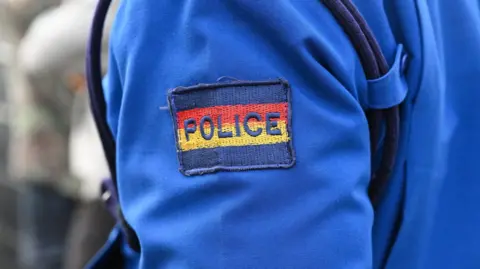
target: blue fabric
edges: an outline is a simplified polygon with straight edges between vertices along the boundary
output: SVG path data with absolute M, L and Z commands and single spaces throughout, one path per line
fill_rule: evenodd
M 208 6 L 202 1 L 124 1 L 119 11 L 113 33 L 109 78 L 115 86 L 105 89 L 110 106 L 108 115 L 117 143 L 117 160 L 120 202 L 127 220 L 138 234 L 142 250 L 137 268 L 346 268 L 351 269 L 371 267 L 371 231 L 373 215 L 366 191 L 370 173 L 370 159 L 368 125 L 358 98 L 366 93 L 366 81 L 355 51 L 350 42 L 329 12 L 320 2 L 280 1 L 273 6 L 265 1 L 209 1 Z M 185 178 L 178 170 L 173 122 L 167 106 L 167 90 L 180 86 L 191 86 L 201 83 L 214 83 L 221 76 L 230 76 L 242 80 L 258 81 L 285 78 L 292 86 L 292 136 L 296 154 L 301 156 L 293 168 L 234 172 L 225 172 Z
M 398 45 L 402 44 L 410 59 L 406 70 L 407 96 L 401 110 L 401 141 L 394 172 L 382 201 L 374 217 L 366 192 L 370 174 L 369 134 L 362 103 L 370 97 L 368 82 L 352 44 L 327 9 L 319 1 L 271 1 L 212 0 L 168 1 L 123 1 L 114 27 L 107 88 L 108 119 L 117 142 L 117 160 L 120 201 L 126 218 L 138 234 L 143 251 L 126 268 L 263 268 L 330 268 L 335 269 L 378 268 L 399 269 L 412 268 L 461 269 L 480 268 L 478 253 L 480 246 L 480 211 L 476 209 L 480 188 L 477 156 L 480 151 L 480 122 L 478 118 L 480 57 L 476 50 L 480 45 L 480 10 L 476 0 L 441 1 L 369 0 L 354 1 L 372 29 L 390 65 L 394 63 Z M 292 86 L 292 130 L 297 162 L 293 168 L 236 172 L 222 172 L 188 178 L 179 173 L 172 119 L 167 107 L 167 91 L 172 88 L 214 82 L 222 76 L 255 81 L 284 77 Z
M 385 263 L 387 269 L 421 268 L 460 269 L 480 268 L 480 259 L 477 252 L 480 247 L 480 211 L 476 209 L 480 189 L 478 163 L 478 154 L 480 147 L 480 121 L 478 121 L 478 105 L 480 101 L 480 93 L 477 89 L 480 82 L 480 55 L 477 50 L 480 45 L 480 9 L 477 1 L 470 0 L 450 1 L 430 0 L 428 1 L 392 1 L 385 9 L 393 22 L 391 26 L 398 42 L 403 43 L 412 56 L 407 75 L 409 91 L 404 109 L 402 137 L 403 151 L 399 156 L 403 161 L 398 164 L 392 187 L 387 194 L 388 199 L 376 218 L 375 240 L 380 241 L 386 237 L 390 220 L 385 218 L 393 208 L 400 206 L 396 239 Z M 379 253 L 381 248 L 375 248 Z
M 366 108 L 375 109 L 386 109 L 401 104 L 404 100 L 407 94 L 408 89 L 403 72 L 403 68 L 406 63 L 406 56 L 403 51 L 403 45 L 399 45 L 394 63 L 388 73 L 377 79 L 368 80 L 368 96 Z

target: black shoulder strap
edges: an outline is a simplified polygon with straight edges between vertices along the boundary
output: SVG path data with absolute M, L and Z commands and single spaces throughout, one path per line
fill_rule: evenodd
M 116 159 L 116 144 L 113 136 L 107 122 L 106 109 L 106 103 L 102 86 L 101 57 L 102 38 L 104 25 L 110 4 L 112 0 L 99 0 L 94 16 L 92 24 L 92 28 L 87 48 L 86 71 L 91 108 L 93 115 L 101 140 L 113 183 L 115 189 L 109 191 L 113 191 L 112 196 L 118 196 L 117 188 Z M 140 252 L 140 244 L 137 235 L 124 218 L 120 206 L 116 204 L 117 218 L 121 224 L 128 243 L 133 250 Z
M 389 67 L 385 57 L 381 50 L 379 45 L 368 25 L 358 10 L 350 0 L 321 0 L 331 12 L 349 37 L 356 50 L 361 62 L 367 79 L 374 79 L 379 78 L 388 73 Z M 377 151 L 376 147 L 382 124 L 385 122 L 386 131 L 383 152 L 381 153 L 382 159 L 379 167 L 377 171 L 372 170 L 372 176 L 369 187 L 369 195 L 373 205 L 376 206 L 387 183 L 390 175 L 393 169 L 397 152 L 399 139 L 399 130 L 400 118 L 398 105 L 387 109 L 371 110 L 366 112 L 369 123 L 372 163 Z
M 116 147 L 114 139 L 107 122 L 106 107 L 102 84 L 101 63 L 101 46 L 104 23 L 111 0 L 99 0 L 93 21 L 91 34 L 87 50 L 86 72 L 87 76 L 91 107 L 100 136 L 111 173 L 114 186 L 117 186 L 116 167 Z M 372 32 L 358 10 L 350 0 L 322 0 L 323 4 L 328 8 L 349 37 L 359 56 L 367 79 L 379 78 L 387 73 L 389 69 L 387 62 Z M 385 122 L 386 132 L 381 164 L 378 170 L 372 173 L 372 177 L 369 189 L 369 195 L 374 206 L 378 203 L 379 198 L 385 186 L 394 164 L 398 145 L 399 125 L 399 110 L 397 106 L 387 109 L 366 111 L 369 123 L 372 158 L 377 151 L 376 146 L 381 126 Z M 135 250 L 140 251 L 139 241 L 135 233 L 125 220 L 119 207 L 118 214 L 126 235 L 129 245 Z

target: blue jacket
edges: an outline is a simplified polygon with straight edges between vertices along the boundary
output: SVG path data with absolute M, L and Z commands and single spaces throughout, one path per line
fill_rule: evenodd
M 480 191 L 479 157 L 480 145 L 480 121 L 478 117 L 480 73 L 480 9 L 477 0 L 388 0 L 358 0 L 354 2 L 372 29 L 391 68 L 385 76 L 375 80 L 367 79 L 356 50 L 338 22 L 320 1 L 188 0 L 168 1 L 143 0 L 122 2 L 112 34 L 109 70 L 105 85 L 108 121 L 117 144 L 117 169 L 119 197 L 124 216 L 138 236 L 142 251 L 137 253 L 123 246 L 126 268 L 165 269 L 356 269 L 377 268 L 400 269 L 480 269 L 480 212 L 476 205 Z M 367 193 L 372 167 L 369 132 L 365 109 L 401 104 L 400 142 L 393 173 L 375 214 Z M 111 249 L 121 236 L 118 229 L 113 232 L 111 241 L 93 262 L 92 266 L 113 255 Z

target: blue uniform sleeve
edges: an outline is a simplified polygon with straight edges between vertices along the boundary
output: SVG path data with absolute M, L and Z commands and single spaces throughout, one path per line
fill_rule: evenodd
M 110 49 L 108 60 L 108 72 L 104 78 L 102 82 L 104 91 L 105 100 L 107 104 L 107 122 L 109 126 L 114 137 L 116 137 L 118 127 L 118 123 L 120 108 L 122 97 L 122 83 L 115 55 L 115 53 Z
M 366 190 L 371 173 L 369 131 L 362 104 L 367 97 L 367 82 L 355 51 L 348 38 L 326 8 L 318 1 L 252 1 L 146 1 L 124 1 L 118 13 L 111 40 L 112 47 L 106 91 L 109 123 L 116 139 L 119 195 L 125 217 L 137 234 L 142 246 L 139 268 L 328 268 L 363 269 L 372 267 L 372 249 L 371 234 L 373 214 Z M 395 57 L 395 43 L 382 44 Z
M 171 1 L 140 0 L 123 2 L 113 33 L 111 63 L 106 90 L 110 126 L 116 138 L 120 198 L 125 217 L 138 235 L 142 249 L 126 268 L 256 268 L 267 269 L 290 268 L 363 268 L 479 268 L 478 247 L 480 240 L 477 226 L 480 216 L 474 206 L 478 193 L 478 122 L 473 115 L 478 114 L 478 45 L 478 3 L 470 0 L 447 1 L 353 0 L 373 31 L 390 66 L 400 71 L 398 52 L 402 45 L 410 60 L 405 75 L 408 93 L 401 107 L 400 142 L 396 165 L 382 202 L 373 214 L 366 192 L 371 172 L 368 132 L 364 111 L 370 99 L 372 84 L 381 96 L 388 80 L 367 81 L 351 42 L 320 1 L 186 0 Z

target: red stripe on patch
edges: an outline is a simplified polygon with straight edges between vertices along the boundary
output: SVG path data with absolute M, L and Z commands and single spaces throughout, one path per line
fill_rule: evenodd
M 235 115 L 239 115 L 240 122 L 243 122 L 244 117 L 249 113 L 255 112 L 261 115 L 263 121 L 265 121 L 266 113 L 280 113 L 279 121 L 287 121 L 288 117 L 288 103 L 261 104 L 237 105 L 223 106 L 219 106 L 204 108 L 200 108 L 182 111 L 177 112 L 177 120 L 178 128 L 183 128 L 185 119 L 193 119 L 198 123 L 203 116 L 209 116 L 216 122 L 219 116 L 221 117 L 222 124 L 231 123 L 235 123 Z

